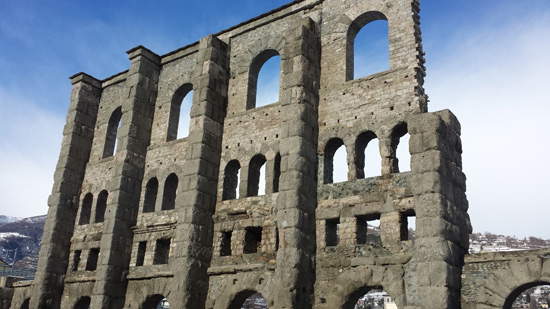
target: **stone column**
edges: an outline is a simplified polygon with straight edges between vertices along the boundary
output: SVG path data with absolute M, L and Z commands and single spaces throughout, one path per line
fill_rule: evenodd
M 281 172 L 280 191 L 277 201 L 277 223 L 281 236 L 277 259 L 276 278 L 279 288 L 274 294 L 275 303 L 273 308 L 311 308 L 314 279 L 315 230 L 316 182 L 317 161 L 316 157 L 317 141 L 317 119 L 320 45 L 316 24 L 310 19 L 296 19 L 292 22 L 297 26 L 289 31 L 283 56 L 287 62 L 293 64 L 283 68 L 281 80 L 283 89 L 281 101 L 281 105 L 289 105 L 288 118 L 282 123 L 281 146 Z
M 49 209 L 41 242 L 38 267 L 34 282 L 30 308 L 59 308 L 63 286 L 63 279 L 67 268 L 70 244 L 76 215 L 78 207 L 79 194 L 91 149 L 99 102 L 101 95 L 101 82 L 85 73 L 79 73 L 71 77 L 71 82 L 73 86 L 68 114 L 63 133 L 62 146 L 54 176 L 54 186 L 48 200 Z
M 140 192 L 144 169 L 146 151 L 149 142 L 160 69 L 160 57 L 142 46 L 138 46 L 128 52 L 131 65 L 126 80 L 127 96 L 122 100 L 123 125 L 120 129 L 120 154 L 117 152 L 117 162 L 113 177 L 108 186 L 109 198 L 100 248 L 100 255 L 92 299 L 92 308 L 100 309 L 123 308 L 126 285 L 125 274 L 129 266 L 132 246 L 132 232 L 129 228 L 135 225 L 139 202 Z
M 184 168 L 184 172 L 176 202 L 178 214 L 178 223 L 175 236 L 174 279 L 172 291 L 177 291 L 177 294 L 171 297 L 171 305 L 175 308 L 185 308 L 192 309 L 204 307 L 208 290 L 208 278 L 207 271 L 212 255 L 213 224 L 212 217 L 216 201 L 217 178 L 219 169 L 228 80 L 228 70 L 227 47 L 225 43 L 213 36 L 209 36 L 202 39 L 199 44 L 198 59 L 193 78 L 196 88 L 191 114 L 190 134 L 188 138 L 189 146 Z

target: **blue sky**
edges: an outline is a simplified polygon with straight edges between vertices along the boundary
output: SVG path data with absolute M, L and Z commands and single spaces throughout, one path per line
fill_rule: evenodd
M 428 73 L 425 87 L 430 99 L 430 111 L 449 108 L 459 117 L 463 128 L 464 168 L 467 175 L 471 217 L 476 231 L 489 231 L 523 236 L 536 234 L 550 239 L 550 229 L 546 228 L 550 212 L 550 179 L 550 165 L 543 160 L 550 155 L 546 125 L 549 112 L 550 95 L 546 90 L 550 84 L 550 0 L 465 0 L 455 1 L 423 0 L 421 16 L 424 48 L 426 52 Z M 70 91 L 69 76 L 81 70 L 101 79 L 126 69 L 128 62 L 125 51 L 137 45 L 143 45 L 158 53 L 162 54 L 282 5 L 288 1 L 256 0 L 215 1 L 211 0 L 161 1 L 80 1 L 2 0 L 0 6 L 0 118 L 0 214 L 28 216 L 46 213 L 46 200 L 50 190 Z

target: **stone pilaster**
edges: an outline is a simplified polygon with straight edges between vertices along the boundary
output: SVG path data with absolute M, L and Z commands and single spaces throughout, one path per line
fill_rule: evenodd
M 132 245 L 132 232 L 129 228 L 135 224 L 139 201 L 146 151 L 149 143 L 154 104 L 156 97 L 160 67 L 160 58 L 146 48 L 140 46 L 128 51 L 131 64 L 127 77 L 126 86 L 128 96 L 121 100 L 123 125 L 120 129 L 118 140 L 120 151 L 116 157 L 117 163 L 115 172 L 108 189 L 110 195 L 105 216 L 104 228 L 101 241 L 100 254 L 92 300 L 92 308 L 123 308 L 126 283 L 125 276 L 130 261 Z
M 54 185 L 48 201 L 49 208 L 41 243 L 38 268 L 33 286 L 30 308 L 58 308 L 63 290 L 63 280 L 68 264 L 70 242 L 73 232 L 73 228 L 78 206 L 78 198 L 86 167 L 90 154 L 101 93 L 101 82 L 85 73 L 80 73 L 70 77 L 73 86 L 68 114 L 63 133 L 62 146 L 54 176 Z
M 315 229 L 316 183 L 317 112 L 318 98 L 320 44 L 315 23 L 309 19 L 295 19 L 296 27 L 288 33 L 284 54 L 293 65 L 283 69 L 281 80 L 284 81 L 281 104 L 290 106 L 293 110 L 281 125 L 283 129 L 281 144 L 281 178 L 280 191 L 277 201 L 277 220 L 280 236 L 280 247 L 277 253 L 277 267 L 275 275 L 281 288 L 275 294 L 275 308 L 311 308 L 314 280 Z
M 208 289 L 208 278 L 207 271 L 212 255 L 213 224 L 212 219 L 216 201 L 216 192 L 222 140 L 223 122 L 225 115 L 228 78 L 228 70 L 227 47 L 225 43 L 213 36 L 209 36 L 200 40 L 196 69 L 193 76 L 196 91 L 191 112 L 190 134 L 188 138 L 189 146 L 185 163 L 183 176 L 176 202 L 178 214 L 178 222 L 175 238 L 174 274 L 173 291 L 179 291 L 171 300 L 173 308 L 186 308 L 191 309 L 204 307 Z

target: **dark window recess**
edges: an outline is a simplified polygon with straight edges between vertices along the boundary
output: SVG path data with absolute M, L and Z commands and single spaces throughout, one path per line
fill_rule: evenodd
M 95 223 L 99 223 L 104 222 L 105 214 L 107 205 L 108 193 L 105 189 L 99 193 L 96 205 Z
M 146 241 L 143 241 L 138 243 L 138 248 L 136 262 L 136 266 L 143 266 L 144 264 L 145 255 L 146 251 L 147 243 Z
M 230 256 L 232 255 L 231 246 L 232 232 L 230 231 L 223 231 L 222 234 L 220 248 L 220 256 Z
M 240 167 L 240 163 L 236 160 L 232 160 L 226 165 L 224 172 L 223 189 L 222 200 L 230 200 L 238 198 L 238 193 L 240 177 L 239 178 Z
M 414 210 L 408 210 L 406 211 L 401 213 L 400 216 L 400 236 L 402 241 L 409 240 L 414 240 L 415 238 L 416 222 L 416 215 Z
M 155 211 L 155 206 L 156 202 L 159 183 L 156 177 L 153 177 L 148 181 L 146 186 L 143 207 L 143 211 L 144 213 L 153 212 Z
M 72 271 L 78 271 L 79 263 L 80 265 L 81 255 L 81 250 L 77 250 L 75 251 L 74 251 L 72 267 Z
M 91 223 L 90 222 L 91 211 L 93 199 L 93 195 L 90 193 L 86 194 L 82 201 L 79 221 L 79 225 L 83 225 Z
M 165 183 L 163 197 L 162 205 L 161 209 L 164 210 L 170 210 L 175 208 L 176 192 L 177 192 L 178 182 L 178 177 L 174 174 L 170 174 L 167 178 Z
M 274 164 L 273 183 L 273 191 L 274 193 L 279 192 L 279 183 L 281 172 L 281 157 L 279 153 L 277 153 L 274 160 Z
M 171 239 L 167 238 L 169 239 L 159 239 L 156 241 L 156 245 L 154 259 L 154 263 L 155 265 L 164 264 L 168 264 L 169 258 Z
M 253 253 L 257 253 L 261 244 L 262 236 L 262 227 L 247 227 L 246 230 L 245 234 L 245 238 L 244 253 L 247 254 Z
M 338 234 L 338 225 L 340 222 L 339 218 L 334 218 L 336 219 L 330 219 L 326 220 L 325 229 L 325 238 L 326 246 L 337 246 L 339 241 Z
M 380 214 L 371 214 L 363 216 L 356 216 L 356 244 L 381 244 L 380 231 Z
M 97 269 L 97 265 L 99 256 L 100 250 L 99 248 L 92 248 L 94 249 L 90 249 L 88 256 L 86 267 L 86 270 L 89 271 L 94 271 Z
M 108 123 L 106 136 L 104 148 L 103 157 L 104 158 L 112 156 L 116 153 L 117 149 L 117 137 L 119 129 L 121 125 L 122 112 L 121 107 L 119 107 L 113 111 L 110 118 Z
M 275 228 L 275 251 L 278 251 L 280 243 L 279 232 L 278 228 Z

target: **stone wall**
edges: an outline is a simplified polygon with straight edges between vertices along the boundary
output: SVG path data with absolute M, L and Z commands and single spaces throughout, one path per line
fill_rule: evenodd
M 419 26 L 419 3 L 415 0 L 297 0 L 283 7 L 162 56 L 140 46 L 128 51 L 130 69 L 101 81 L 83 73 L 72 76 L 73 92 L 44 235 L 37 278 L 30 286 L 16 286 L 12 308 L 19 308 L 30 297 L 31 308 L 68 308 L 90 304 L 92 308 L 147 308 L 165 296 L 173 308 L 240 308 L 244 298 L 259 291 L 270 308 L 351 308 L 362 292 L 382 286 L 393 297 L 400 308 L 458 308 L 460 304 L 460 280 L 470 229 L 461 159 L 460 125 L 450 111 L 427 113 L 427 98 L 422 87 L 425 73 Z M 353 79 L 353 42 L 358 30 L 376 20 L 389 21 L 389 70 L 362 78 Z M 256 83 L 262 64 L 272 56 L 281 56 L 279 101 L 256 109 Z M 379 141 L 381 177 L 364 178 L 364 148 L 376 137 Z M 332 184 L 332 154 L 342 144 L 348 153 L 348 182 Z M 179 103 L 193 90 L 188 137 L 176 139 Z M 360 221 L 366 218 L 380 218 L 380 243 L 363 243 Z M 411 171 L 399 171 L 396 150 L 402 135 L 410 134 Z M 266 164 L 265 195 L 257 196 L 260 165 Z M 414 240 L 407 236 L 407 217 L 416 216 L 417 228 Z

